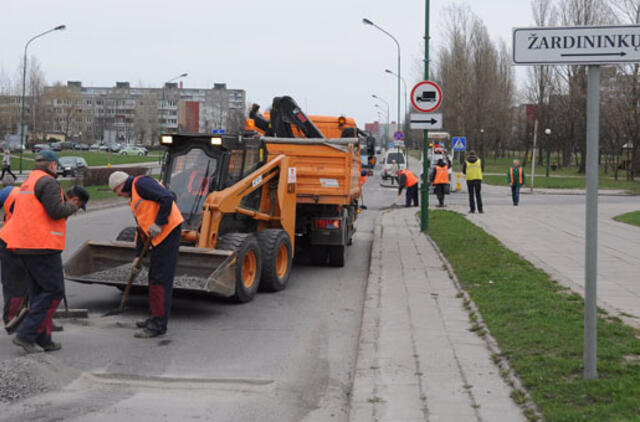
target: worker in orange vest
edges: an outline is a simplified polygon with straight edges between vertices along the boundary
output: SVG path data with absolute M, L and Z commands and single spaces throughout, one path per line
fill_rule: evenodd
M 523 169 L 521 168 L 518 160 L 513 160 L 513 167 L 511 167 L 507 173 L 507 180 L 511 188 L 513 205 L 518 207 L 519 201 L 520 188 L 524 185 L 525 181 L 525 175 Z
M 399 188 L 398 195 L 401 195 L 403 189 L 406 188 L 406 207 L 410 207 L 412 202 L 414 206 L 418 206 L 418 179 L 408 168 L 403 170 L 398 170 L 396 174 L 398 178 Z
M 449 169 L 452 163 L 447 159 L 446 164 L 443 159 L 439 159 L 437 163 L 434 167 L 433 171 L 430 178 L 431 183 L 434 187 L 434 190 L 439 203 L 436 205 L 439 207 L 444 207 L 445 190 L 445 186 L 450 183 L 449 176 Z
M 137 264 L 143 249 L 144 242 L 150 239 L 151 243 L 151 254 L 149 272 L 149 297 L 151 312 L 151 317 L 136 324 L 141 329 L 133 335 L 138 338 L 152 338 L 166 333 L 171 307 L 173 286 L 180 242 L 183 218 L 174 199 L 173 194 L 152 177 L 148 176 L 133 177 L 122 171 L 116 171 L 109 176 L 109 186 L 117 195 L 130 198 L 130 207 L 138 226 L 138 233 L 136 245 L 136 257 L 133 264 L 132 271 L 141 270 Z
M 16 195 L 12 215 L 0 231 L 0 238 L 5 248 L 11 251 L 21 262 L 28 275 L 29 311 L 12 342 L 29 353 L 60 350 L 61 344 L 52 340 L 51 333 L 53 325 L 52 318 L 58 305 L 64 296 L 64 281 L 61 254 L 65 247 L 66 233 L 66 219 L 80 208 L 84 208 L 89 198 L 86 190 L 69 190 L 66 196 L 56 179 L 58 162 L 57 154 L 46 149 L 35 156 L 35 168 L 20 187 Z

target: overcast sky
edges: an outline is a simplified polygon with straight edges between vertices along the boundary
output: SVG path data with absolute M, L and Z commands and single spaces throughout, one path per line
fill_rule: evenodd
M 398 38 L 402 50 L 402 74 L 410 88 L 421 76 L 419 68 L 423 53 L 425 2 L 421 0 L 324 0 L 320 1 L 288 0 L 255 1 L 205 0 L 186 0 L 167 2 L 160 0 L 3 0 L 0 30 L 0 68 L 13 76 L 21 60 L 25 43 L 30 37 L 60 24 L 68 25 L 66 31 L 50 33 L 29 45 L 29 56 L 37 56 L 48 82 L 79 80 L 86 86 L 112 86 L 117 81 L 129 81 L 133 85 L 161 87 L 164 81 L 188 71 L 183 85 L 190 88 L 209 88 L 216 82 L 226 83 L 228 87 L 246 90 L 248 103 L 256 102 L 267 108 L 274 96 L 289 94 L 310 114 L 343 114 L 355 117 L 360 126 L 378 118 L 371 94 L 375 93 L 391 103 L 391 119 L 395 120 L 396 87 L 394 77 L 384 72 L 385 68 L 397 70 L 397 50 L 392 40 L 373 27 L 360 23 L 365 16 Z M 512 27 L 531 26 L 530 0 L 474 0 L 466 2 L 485 23 L 494 39 L 510 40 Z M 453 1 L 431 0 L 431 48 L 435 51 L 442 40 L 441 30 L 442 10 Z

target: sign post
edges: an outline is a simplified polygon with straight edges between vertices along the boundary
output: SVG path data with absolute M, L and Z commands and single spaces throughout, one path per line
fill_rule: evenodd
M 429 226 L 428 218 L 429 219 L 428 211 L 429 207 L 429 195 L 428 174 L 429 166 L 427 161 L 428 149 L 428 131 L 426 128 L 423 132 L 423 150 L 422 154 L 423 168 L 423 172 L 421 190 L 421 231 L 427 231 Z M 424 63 L 424 74 L 425 80 L 429 80 L 429 42 L 430 38 L 429 33 L 429 22 L 430 4 L 429 0 L 425 0 L 425 33 L 424 42 L 425 46 Z M 414 104 L 414 88 L 411 95 L 412 104 Z
M 635 63 L 640 62 L 640 25 L 623 25 L 617 26 L 517 28 L 513 29 L 513 60 L 516 65 L 564 65 L 579 64 L 588 66 L 587 110 L 587 147 L 586 168 L 587 184 L 585 205 L 586 207 L 585 272 L 584 349 L 583 353 L 584 367 L 584 378 L 591 380 L 597 379 L 597 271 L 598 173 L 599 136 L 601 64 Z

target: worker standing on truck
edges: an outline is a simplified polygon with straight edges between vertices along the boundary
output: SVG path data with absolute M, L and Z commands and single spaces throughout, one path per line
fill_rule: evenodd
M 476 201 L 478 211 L 481 215 L 483 212 L 483 205 L 481 195 L 482 174 L 484 170 L 484 164 L 481 159 L 479 159 L 474 151 L 470 151 L 468 158 L 466 159 L 462 169 L 462 173 L 465 174 L 468 190 L 470 210 L 468 211 L 471 213 L 475 213 L 476 207 Z M 474 194 L 475 196 L 475 202 L 474 199 Z
M 418 179 L 408 168 L 403 170 L 398 170 L 396 174 L 398 178 L 399 188 L 398 195 L 401 195 L 403 189 L 406 188 L 406 207 L 410 207 L 412 202 L 414 206 L 418 206 Z
M 173 285 L 180 241 L 183 218 L 174 199 L 173 194 L 152 177 L 146 176 L 133 177 L 122 171 L 116 171 L 109 176 L 109 186 L 117 195 L 130 198 L 130 207 L 136 220 L 138 232 L 136 247 L 136 255 L 132 271 L 140 267 L 136 264 L 141 257 L 145 242 L 151 241 L 151 253 L 149 273 L 149 297 L 151 312 L 151 317 L 136 324 L 141 329 L 133 335 L 138 338 L 152 338 L 166 333 L 171 306 Z
M 444 207 L 445 185 L 450 184 L 449 177 L 449 169 L 451 165 L 451 161 L 447 159 L 447 163 L 445 163 L 443 159 L 439 159 L 431 175 L 430 180 L 434 188 L 436 196 L 438 200 L 438 207 Z
M 13 341 L 16 345 L 21 347 L 28 353 L 60 350 L 61 344 L 52 340 L 51 335 L 53 315 L 64 294 L 64 281 L 61 254 L 65 247 L 66 233 L 66 218 L 85 206 L 89 198 L 86 190 L 73 188 L 65 195 L 56 179 L 58 162 L 57 154 L 46 149 L 35 156 L 35 168 L 20 187 L 15 199 L 13 214 L 0 231 L 0 238 L 21 262 L 27 274 L 30 309 Z
M 3 247 L 0 251 L 2 292 L 4 301 L 3 306 L 3 320 L 7 334 L 12 334 L 15 328 L 12 329 L 8 328 L 8 323 L 18 316 L 21 318 L 26 314 L 27 290 L 27 286 L 26 273 L 19 258 L 12 252 Z M 13 213 L 15 201 L 19 187 L 8 186 L 0 191 L 0 205 L 4 210 L 4 225 L 9 221 Z

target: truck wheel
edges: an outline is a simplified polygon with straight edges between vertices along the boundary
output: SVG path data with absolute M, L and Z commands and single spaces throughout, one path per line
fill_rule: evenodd
M 122 230 L 118 235 L 116 238 L 117 241 L 134 242 L 137 232 L 137 230 L 135 226 L 130 226 L 132 227 L 127 227 Z
M 261 250 L 263 261 L 260 284 L 260 290 L 275 292 L 285 289 L 290 275 L 292 263 L 292 246 L 288 235 L 284 230 L 278 229 L 266 229 L 257 233 L 256 236 Z
M 328 247 L 324 245 L 315 245 L 310 247 L 310 256 L 312 264 L 317 266 L 321 266 L 326 265 L 327 261 L 328 251 Z
M 235 271 L 236 287 L 236 292 L 231 299 L 238 303 L 245 303 L 251 301 L 254 297 L 258 289 L 260 283 L 261 265 L 262 264 L 259 243 L 254 235 L 245 233 L 230 233 L 221 237 L 218 244 L 218 249 L 235 251 L 237 258 Z
M 329 265 L 336 267 L 343 267 L 346 261 L 346 254 L 347 248 L 343 245 L 337 246 L 329 246 Z

